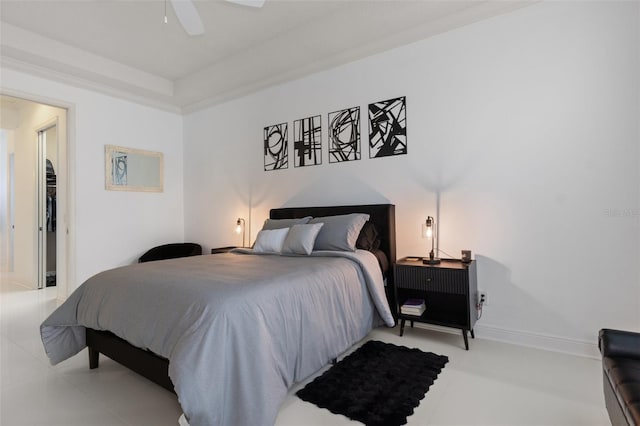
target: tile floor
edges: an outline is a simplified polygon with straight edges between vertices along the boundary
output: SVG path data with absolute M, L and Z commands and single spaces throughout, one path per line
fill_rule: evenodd
M 408 329 L 401 339 L 396 330 L 382 328 L 373 331 L 367 338 L 415 347 L 448 356 L 450 361 L 409 420 L 409 425 L 609 425 L 602 394 L 600 361 L 479 339 L 471 341 L 471 351 L 464 351 L 460 335 L 420 329 Z M 72 426 L 106 425 L 151 426 L 176 425 L 181 412 L 176 396 L 102 356 L 100 369 L 89 371 L 86 351 L 54 367 L 49 365 L 39 337 L 39 325 L 55 307 L 55 288 L 34 291 L 18 286 L 5 275 L 0 275 L 0 426 L 46 425 Z M 276 424 L 284 426 L 357 424 L 300 400 L 294 394 L 298 386 L 292 390 L 281 408 Z

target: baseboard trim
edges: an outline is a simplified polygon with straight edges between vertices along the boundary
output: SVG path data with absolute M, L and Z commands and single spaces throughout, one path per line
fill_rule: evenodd
M 474 333 L 476 338 L 496 341 L 511 344 L 573 355 L 595 359 L 602 359 L 596 342 L 584 341 L 539 333 L 535 333 L 490 326 L 476 324 L 474 328 Z M 456 334 L 460 334 L 460 330 L 451 328 L 416 322 L 415 327 Z
M 509 343 L 546 350 L 596 359 L 601 359 L 600 353 L 595 339 L 593 342 L 539 333 L 535 333 L 490 326 L 480 325 L 476 324 L 474 329 L 476 338 L 479 338 Z
M 26 277 L 13 275 L 9 280 L 11 283 L 21 286 L 19 287 L 23 287 L 28 290 L 35 290 L 38 288 L 33 285 L 33 281 L 30 279 Z

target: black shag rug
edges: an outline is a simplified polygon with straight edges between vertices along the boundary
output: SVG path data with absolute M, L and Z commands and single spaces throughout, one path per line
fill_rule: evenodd
M 378 341 L 369 341 L 297 392 L 298 397 L 337 414 L 341 414 L 353 420 L 359 421 L 369 426 L 384 426 L 403 425 L 407 423 L 407 416 L 411 415 L 448 361 L 448 357 Z

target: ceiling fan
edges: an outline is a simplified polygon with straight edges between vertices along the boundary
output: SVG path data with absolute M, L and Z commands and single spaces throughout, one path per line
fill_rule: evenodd
M 204 33 L 204 27 L 199 14 L 192 0 L 169 0 L 178 19 L 186 32 L 191 36 L 199 35 Z M 265 0 L 225 0 L 239 5 L 259 8 L 264 5 Z M 166 11 L 165 9 L 165 23 L 167 22 Z

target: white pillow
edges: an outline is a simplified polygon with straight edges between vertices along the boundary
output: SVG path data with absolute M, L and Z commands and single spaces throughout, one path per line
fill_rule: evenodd
M 282 253 L 291 254 L 297 254 L 308 255 L 312 252 L 316 238 L 324 224 L 322 223 L 318 223 L 316 224 L 298 224 L 291 227 L 287 235 L 282 248 Z
M 282 229 L 262 230 L 258 233 L 253 250 L 257 253 L 281 253 L 283 245 L 289 231 L 289 228 L 280 228 Z

